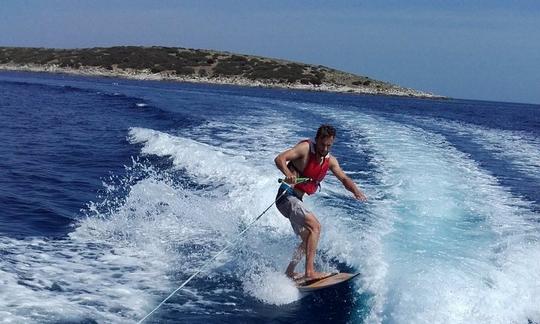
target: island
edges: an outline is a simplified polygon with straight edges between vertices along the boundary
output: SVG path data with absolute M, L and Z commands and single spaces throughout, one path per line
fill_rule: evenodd
M 335 92 L 418 97 L 423 98 L 445 98 L 440 96 L 345 72 L 320 65 L 314 65 L 250 55 L 246 55 L 212 50 L 156 46 L 145 47 L 141 46 L 115 46 L 113 47 L 103 47 L 68 49 L 20 47 L 0 47 L 0 70 L 62 73 L 93 76 L 115 77 L 145 80 L 165 80 L 187 82 L 295 89 Z

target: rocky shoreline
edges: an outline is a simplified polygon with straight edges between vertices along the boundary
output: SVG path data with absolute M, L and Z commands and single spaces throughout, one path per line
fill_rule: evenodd
M 142 69 L 144 70 L 113 68 L 112 70 L 100 67 L 88 66 L 82 66 L 78 68 L 64 67 L 54 64 L 19 64 L 9 63 L 5 64 L 0 64 L 0 70 L 9 71 L 37 72 L 58 73 L 76 75 L 122 78 L 140 80 L 169 81 L 226 85 L 231 85 L 249 87 L 262 87 L 313 91 L 379 95 L 415 97 L 418 98 L 447 98 L 430 93 L 407 88 L 395 86 L 390 89 L 377 89 L 367 86 L 356 86 L 352 87 L 324 82 L 319 85 L 309 84 L 303 84 L 299 82 L 285 84 L 269 80 L 252 80 L 247 78 L 235 76 L 215 76 L 177 75 L 173 73 L 165 72 L 152 73 L 151 69 Z

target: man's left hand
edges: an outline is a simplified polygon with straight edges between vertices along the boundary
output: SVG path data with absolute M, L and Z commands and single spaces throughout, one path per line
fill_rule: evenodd
M 359 192 L 354 195 L 357 200 L 365 202 L 366 200 L 367 202 L 367 197 L 361 192 Z

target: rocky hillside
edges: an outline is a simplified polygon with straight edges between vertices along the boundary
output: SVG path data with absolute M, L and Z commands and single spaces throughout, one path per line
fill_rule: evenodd
M 336 89 L 341 92 L 355 92 L 423 96 L 433 96 L 426 93 L 393 85 L 388 83 L 340 71 L 319 65 L 312 65 L 261 57 L 208 50 L 168 47 L 155 47 L 119 46 L 106 48 L 65 49 L 0 47 L 0 68 L 15 70 L 30 66 L 44 68 L 44 70 L 61 72 L 83 70 L 90 68 L 102 70 L 100 75 L 107 75 L 108 70 L 111 75 L 124 76 L 125 72 L 157 75 L 164 79 L 180 79 L 186 81 L 211 82 L 215 79 L 221 81 L 215 83 L 239 83 L 232 80 L 244 80 L 246 84 L 277 86 L 310 89 L 319 87 Z M 223 82 L 224 79 L 232 82 Z

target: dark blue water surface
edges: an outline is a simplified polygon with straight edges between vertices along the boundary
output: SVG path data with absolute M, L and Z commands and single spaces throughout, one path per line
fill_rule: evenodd
M 18 322 L 132 322 L 142 318 L 269 204 L 275 191 L 274 155 L 304 138 L 311 138 L 320 123 L 336 124 L 339 133 L 333 152 L 343 168 L 371 196 L 368 204 L 358 205 L 333 177 L 309 206 L 321 215 L 323 227 L 318 264 L 329 269 L 362 272 L 359 281 L 300 298 L 281 273 L 296 242 L 291 231 L 275 210 L 237 249 L 190 283 L 191 290 L 181 291 L 151 317 L 149 322 L 238 323 L 259 321 L 280 323 L 349 322 L 515 322 L 540 321 L 538 260 L 540 200 L 540 105 L 460 100 L 440 100 L 354 95 L 70 76 L 50 74 L 0 72 L 0 300 L 16 294 L 14 303 L 0 302 L 1 317 Z M 489 305 L 511 301 L 518 306 L 497 310 Z M 451 293 L 455 278 L 463 278 L 463 288 Z M 98 267 L 99 275 L 89 270 Z

